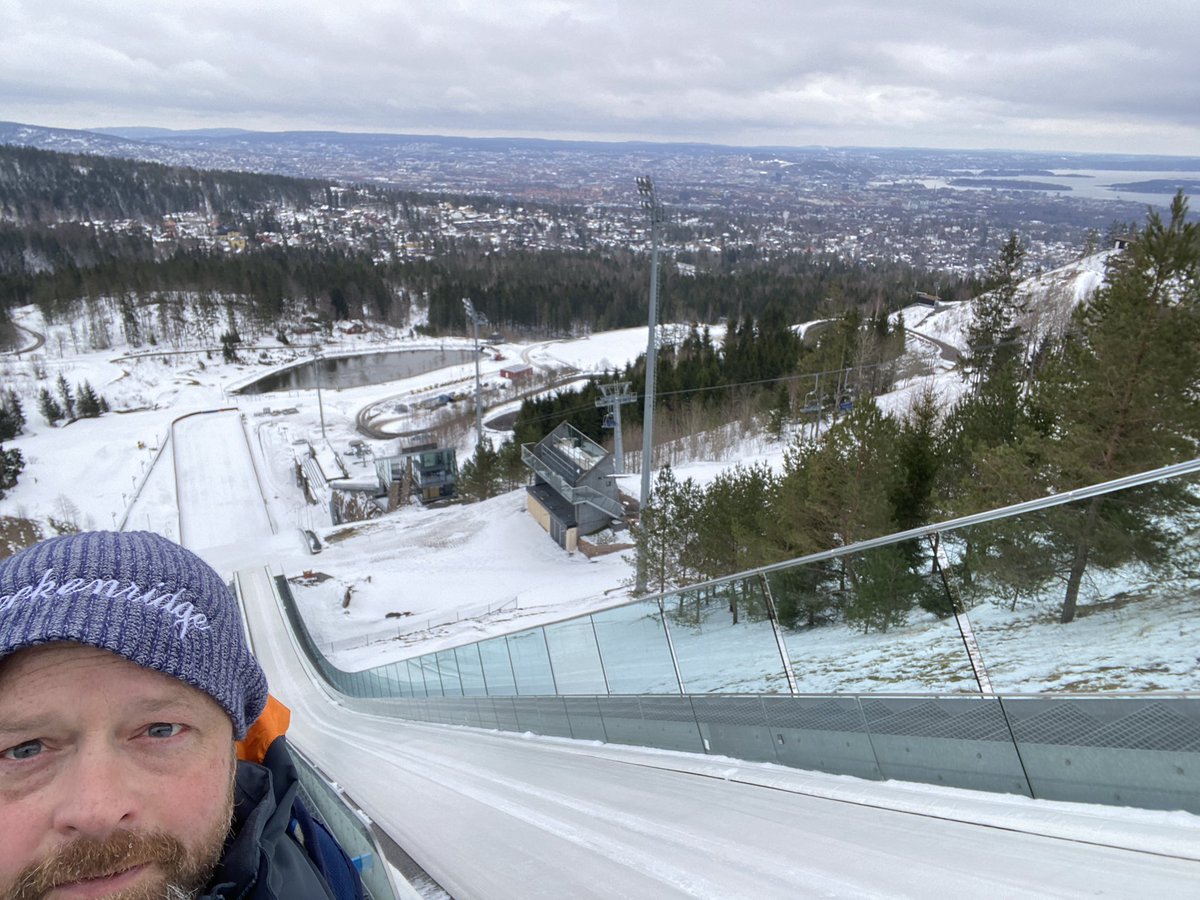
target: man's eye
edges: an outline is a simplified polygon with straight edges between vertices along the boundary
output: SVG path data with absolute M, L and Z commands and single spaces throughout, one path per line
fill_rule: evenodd
M 150 737 L 159 739 L 173 737 L 181 732 L 183 728 L 182 724 L 172 723 L 156 723 L 149 726 L 146 733 Z
M 23 760 L 30 759 L 40 754 L 44 748 L 42 742 L 38 740 L 31 740 L 14 746 L 3 751 L 0 755 L 4 758 L 14 760 Z

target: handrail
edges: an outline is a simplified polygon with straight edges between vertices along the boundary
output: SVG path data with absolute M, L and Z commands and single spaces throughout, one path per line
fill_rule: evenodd
M 658 593 L 641 595 L 636 602 L 673 596 L 685 591 L 695 591 L 732 580 L 750 578 L 790 568 L 820 562 L 928 536 L 956 530 L 1022 514 L 1060 506 L 1072 502 L 1143 485 L 1200 472 L 1200 458 L 1070 491 L 918 527 L 754 568 Z
M 670 660 L 663 660 L 675 666 L 677 677 L 679 663 L 671 637 L 673 625 L 669 626 L 665 617 L 666 599 L 689 595 L 699 597 L 706 586 L 737 584 L 766 583 L 768 574 L 861 551 L 984 522 L 996 521 L 1005 516 L 1057 506 L 1065 503 L 1167 479 L 1200 473 L 1200 460 L 1194 460 L 1052 497 L 1010 506 L 1005 508 L 865 541 L 828 551 L 718 579 L 620 603 L 586 613 L 517 628 L 509 635 L 492 635 L 482 641 L 478 640 L 444 646 L 437 650 L 395 660 L 361 672 L 346 672 L 335 665 L 318 650 L 290 596 L 286 582 L 278 586 L 288 616 L 294 628 L 311 647 L 310 654 L 318 668 L 340 689 L 349 689 L 352 694 L 360 689 L 386 693 L 390 690 L 386 685 L 388 677 L 384 671 L 399 672 L 407 666 L 414 665 L 418 668 L 409 674 L 417 680 L 418 697 L 426 690 L 418 682 L 432 674 L 436 685 L 441 678 L 438 657 L 483 647 L 486 642 L 510 640 L 532 630 L 552 629 L 597 616 L 619 615 L 621 610 L 649 604 L 650 608 L 657 607 L 662 623 L 658 640 L 669 649 Z M 780 659 L 775 660 L 786 675 L 792 661 L 788 657 L 787 646 L 793 637 L 790 631 L 786 641 L 780 631 L 782 627 L 775 613 L 769 613 L 767 618 L 776 638 Z M 980 666 L 974 665 L 974 679 L 980 692 L 990 695 L 993 691 L 992 685 L 981 682 Z M 788 678 L 788 693 L 799 695 L 805 692 L 804 679 Z M 736 679 L 724 690 L 716 686 L 698 689 L 724 693 L 736 693 Z M 538 693 L 538 687 L 532 684 L 522 686 L 518 693 L 527 696 Z M 476 653 L 472 655 L 471 671 L 464 670 L 462 677 L 471 676 L 480 663 L 475 661 Z M 452 662 L 449 676 L 452 684 L 461 676 Z M 682 678 L 674 679 L 674 689 L 687 694 Z M 967 619 L 966 611 L 954 609 L 956 620 Z M 599 666 L 604 669 L 605 687 L 610 673 L 602 660 Z M 745 596 L 739 602 L 754 601 L 753 597 Z M 441 694 L 442 686 L 433 688 L 435 694 Z M 950 606 L 954 608 L 953 598 L 947 596 Z M 964 623 L 959 621 L 959 632 L 963 631 Z M 847 683 L 845 690 L 856 690 Z M 619 689 L 611 693 L 622 693 Z
M 296 746 L 289 746 L 300 784 L 301 793 L 317 813 L 349 856 L 360 874 L 366 896 L 371 900 L 399 900 L 418 896 L 415 890 L 407 881 L 397 884 L 398 876 L 387 863 L 382 847 L 362 818 L 362 814 L 353 808 L 343 792 L 309 759 Z

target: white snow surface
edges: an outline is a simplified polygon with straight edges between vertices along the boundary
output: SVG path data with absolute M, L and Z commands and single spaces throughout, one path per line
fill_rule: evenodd
M 1102 285 L 1107 264 L 1114 251 L 1106 251 L 1083 258 L 1074 263 L 1023 281 L 1017 291 L 1016 302 L 1028 304 L 1028 310 L 1016 323 L 1030 335 L 1029 343 L 1034 346 L 1045 334 L 1060 334 L 1068 324 L 1070 315 L 1076 306 L 1085 301 Z M 920 305 L 911 306 L 902 311 L 906 327 L 916 333 L 965 349 L 967 345 L 967 332 L 971 319 L 971 302 L 941 304 L 935 309 Z

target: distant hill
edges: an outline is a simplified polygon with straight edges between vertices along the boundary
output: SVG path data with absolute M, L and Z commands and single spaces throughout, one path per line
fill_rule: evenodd
M 117 136 L 82 130 L 53 128 L 5 121 L 0 121 L 0 144 L 29 147 L 46 150 L 116 156 L 151 161 L 163 161 L 158 158 L 158 151 L 139 142 Z
M 512 137 L 478 137 L 390 132 L 346 132 L 323 130 L 293 130 L 273 132 L 231 128 L 174 129 L 149 126 L 101 127 L 89 130 L 53 128 L 31 124 L 0 121 L 0 143 L 51 149 L 125 156 L 149 161 L 179 162 L 180 152 L 202 154 L 220 149 L 230 154 L 231 159 L 250 148 L 275 148 L 292 152 L 333 148 L 350 153 L 372 149 L 420 154 L 424 151 L 456 149 L 490 152 L 511 151 L 579 151 L 597 154 L 697 155 L 747 153 L 754 157 L 776 153 L 837 158 L 849 154 L 897 161 L 914 156 L 943 160 L 947 166 L 969 167 L 992 175 L 997 159 L 1020 160 L 1020 169 L 1004 169 L 1004 174 L 1051 174 L 1054 169 L 1076 167 L 1112 170 L 1200 170 L 1200 157 L 1119 154 L 986 151 L 921 148 L 739 146 L 692 142 L 600 141 Z M 196 161 L 193 165 L 207 166 L 208 162 Z
M 157 219 L 174 212 L 197 211 L 213 214 L 249 212 L 267 202 L 295 205 L 308 204 L 325 183 L 279 176 L 227 171 L 209 171 L 81 153 L 67 153 L 14 146 L 0 146 L 0 219 L 18 223 L 51 222 L 67 220 Z
M 345 176 L 345 166 L 334 160 L 348 160 L 357 165 L 385 162 L 398 154 L 412 158 L 442 158 L 456 150 L 499 153 L 583 151 L 615 155 L 655 153 L 698 154 L 728 153 L 739 148 L 690 143 L 610 142 L 571 141 L 513 137 L 484 137 L 324 131 L 263 132 L 231 128 L 180 130 L 144 126 L 110 127 L 87 130 L 53 128 L 14 122 L 0 122 L 0 143 L 41 149 L 122 157 L 136 160 L 186 166 L 291 174 L 315 173 Z
M 106 135 L 138 141 L 152 141 L 158 138 L 167 138 L 175 136 L 227 137 L 251 133 L 244 129 L 232 128 L 221 128 L 180 130 L 158 127 L 120 127 L 87 129 L 92 133 Z

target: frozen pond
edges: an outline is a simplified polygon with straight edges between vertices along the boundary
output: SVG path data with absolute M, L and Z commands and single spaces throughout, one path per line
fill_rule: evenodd
M 316 388 L 343 389 L 390 382 L 422 374 L 449 366 L 472 362 L 476 355 L 471 349 L 454 348 L 381 351 L 375 353 L 310 360 L 267 375 L 239 389 L 237 393 L 253 395 L 279 391 Z

